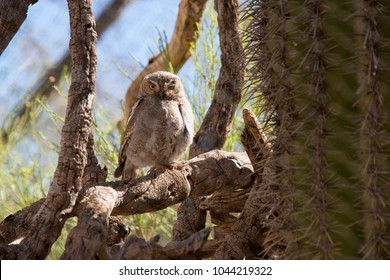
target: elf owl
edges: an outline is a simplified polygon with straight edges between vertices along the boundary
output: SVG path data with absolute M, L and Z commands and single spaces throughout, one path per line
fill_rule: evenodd
M 158 71 L 144 77 L 138 95 L 136 102 L 129 117 L 126 129 L 123 135 L 118 160 L 118 166 L 114 173 L 115 177 L 122 177 L 123 180 L 128 181 L 135 178 L 137 169 L 149 166 L 152 167 L 170 167 L 172 163 L 180 158 L 192 142 L 194 131 L 193 122 L 194 124 L 192 109 L 184 94 L 183 86 L 179 77 L 171 73 L 163 71 Z

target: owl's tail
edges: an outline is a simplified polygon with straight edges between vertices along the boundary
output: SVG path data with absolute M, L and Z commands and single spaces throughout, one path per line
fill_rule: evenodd
M 114 172 L 114 176 L 117 178 L 122 176 L 125 163 L 124 161 L 123 163 L 116 168 Z

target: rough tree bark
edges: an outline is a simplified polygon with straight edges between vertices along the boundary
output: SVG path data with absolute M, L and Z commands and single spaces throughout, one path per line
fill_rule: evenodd
M 14 36 L 15 35 L 26 18 L 29 5 L 35 4 L 39 0 L 26 0 L 14 1 L 0 0 L 0 56 L 6 48 Z
M 270 172 L 263 169 L 266 165 L 266 161 L 270 156 L 272 149 L 263 131 L 254 114 L 245 108 L 243 114 L 245 125 L 241 140 L 255 170 L 255 181 L 248 198 L 242 211 L 239 218 L 235 222 L 230 233 L 226 237 L 224 241 L 216 251 L 214 257 L 216 259 L 237 259 L 252 258 L 264 253 L 264 249 L 263 245 L 267 237 L 267 225 L 272 219 L 272 209 L 263 207 L 265 198 L 269 204 L 274 195 L 270 189 L 263 189 L 262 181 L 264 172 Z M 267 257 L 272 258 L 271 254 L 266 253 Z
M 218 14 L 217 18 L 218 22 L 221 53 L 221 67 L 215 90 L 214 97 L 200 128 L 194 138 L 194 141 L 190 148 L 190 158 L 214 149 L 221 149 L 225 142 L 230 131 L 233 118 L 238 105 L 241 99 L 241 93 L 244 83 L 244 75 L 245 71 L 243 50 L 239 33 L 238 22 L 238 4 L 236 0 L 231 0 L 225 1 L 215 0 L 215 8 Z M 182 240 L 194 233 L 202 229 L 205 225 L 206 212 L 204 208 L 202 210 L 202 198 L 187 199 L 178 209 L 178 219 L 174 226 L 173 232 L 174 240 Z M 232 217 L 226 212 L 223 214 L 212 211 L 216 221 L 219 224 L 216 220 L 218 215 L 220 220 L 224 218 L 229 219 Z
M 72 83 L 70 87 L 65 120 L 61 135 L 61 145 L 57 168 L 47 196 L 44 202 L 40 207 L 31 224 L 25 239 L 18 245 L 12 245 L 15 252 L 15 258 L 22 259 L 44 259 L 48 254 L 52 245 L 58 237 L 64 224 L 76 201 L 78 193 L 81 189 L 84 170 L 87 163 L 87 145 L 90 135 L 92 117 L 92 107 L 95 91 L 95 80 L 97 59 L 95 50 L 96 40 L 95 24 L 90 0 L 68 0 L 70 17 L 71 31 L 70 50 L 72 63 L 71 74 Z
M 107 220 L 110 215 L 130 215 L 160 210 L 180 202 L 189 196 L 196 197 L 202 195 L 208 195 L 220 190 L 232 192 L 237 189 L 247 188 L 253 184 L 253 170 L 245 153 L 230 153 L 215 150 L 201 155 L 191 160 L 180 163 L 180 168 L 173 170 L 168 169 L 158 174 L 150 174 L 127 183 L 122 181 L 99 183 L 85 190 L 80 197 L 82 198 L 77 205 L 78 224 L 69 234 L 62 259 L 92 259 L 104 244 L 108 235 Z M 207 238 L 209 230 L 203 231 L 189 236 L 182 242 L 169 243 L 166 247 L 161 247 L 151 241 L 155 250 L 154 255 L 140 255 L 130 251 L 147 245 L 144 240 L 133 237 L 128 239 L 125 244 L 119 247 L 121 251 L 120 255 L 112 254 L 111 258 L 178 258 L 183 257 L 190 252 L 199 251 Z M 194 242 L 195 238 L 199 242 Z
M 18 130 L 18 134 L 24 132 L 30 123 L 31 113 L 36 110 L 37 100 L 48 99 L 54 91 L 53 87 L 60 78 L 64 70 L 64 66 L 69 66 L 71 59 L 68 51 L 59 62 L 58 62 L 42 76 L 28 95 L 29 97 L 26 102 L 16 106 L 10 113 L 7 117 L 8 120 L 6 124 L 1 130 L 1 140 L 6 144 L 11 134 L 17 126 Z M 100 37 L 107 29 L 119 16 L 123 8 L 132 0 L 113 0 L 96 20 L 96 32 Z M 21 132 L 20 128 L 25 128 Z M 18 135 L 20 139 L 23 138 Z
M 169 42 L 162 52 L 155 56 L 149 59 L 149 63 L 138 75 L 131 84 L 126 94 L 125 98 L 124 117 L 122 123 L 123 127 L 125 127 L 132 108 L 136 100 L 140 84 L 145 76 L 153 72 L 163 70 L 168 71 L 171 65 L 174 71 L 178 72 L 191 55 L 192 48 L 198 37 L 199 26 L 207 0 L 181 0 L 173 34 Z

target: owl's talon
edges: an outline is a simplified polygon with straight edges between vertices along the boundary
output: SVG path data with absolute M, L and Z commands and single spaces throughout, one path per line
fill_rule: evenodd
M 157 172 L 156 168 L 152 167 L 152 169 L 151 167 L 148 173 L 148 175 L 150 175 L 154 180 L 157 176 Z
M 155 179 L 159 175 L 163 173 L 166 169 L 166 167 L 164 166 L 158 166 L 156 167 L 157 166 L 150 168 L 149 172 L 148 173 L 151 177 Z
M 128 179 L 130 178 L 125 178 L 121 181 L 123 181 L 123 183 L 127 185 L 131 183 L 130 182 L 132 181 L 132 178 Z
M 180 163 L 172 163 L 168 165 L 168 168 L 171 170 L 180 170 L 184 167 L 181 165 L 180 164 Z

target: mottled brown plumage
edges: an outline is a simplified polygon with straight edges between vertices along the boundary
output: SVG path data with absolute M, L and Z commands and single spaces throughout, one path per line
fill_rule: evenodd
M 149 166 L 153 167 L 168 166 L 175 161 L 179 159 L 192 142 L 194 132 L 193 123 L 193 115 L 191 107 L 184 94 L 183 86 L 179 77 L 171 73 L 162 71 L 158 71 L 146 76 L 142 82 L 138 97 L 128 121 L 122 140 L 118 160 L 118 166 L 114 173 L 115 177 L 122 177 L 123 180 L 132 180 L 136 175 L 137 169 Z

